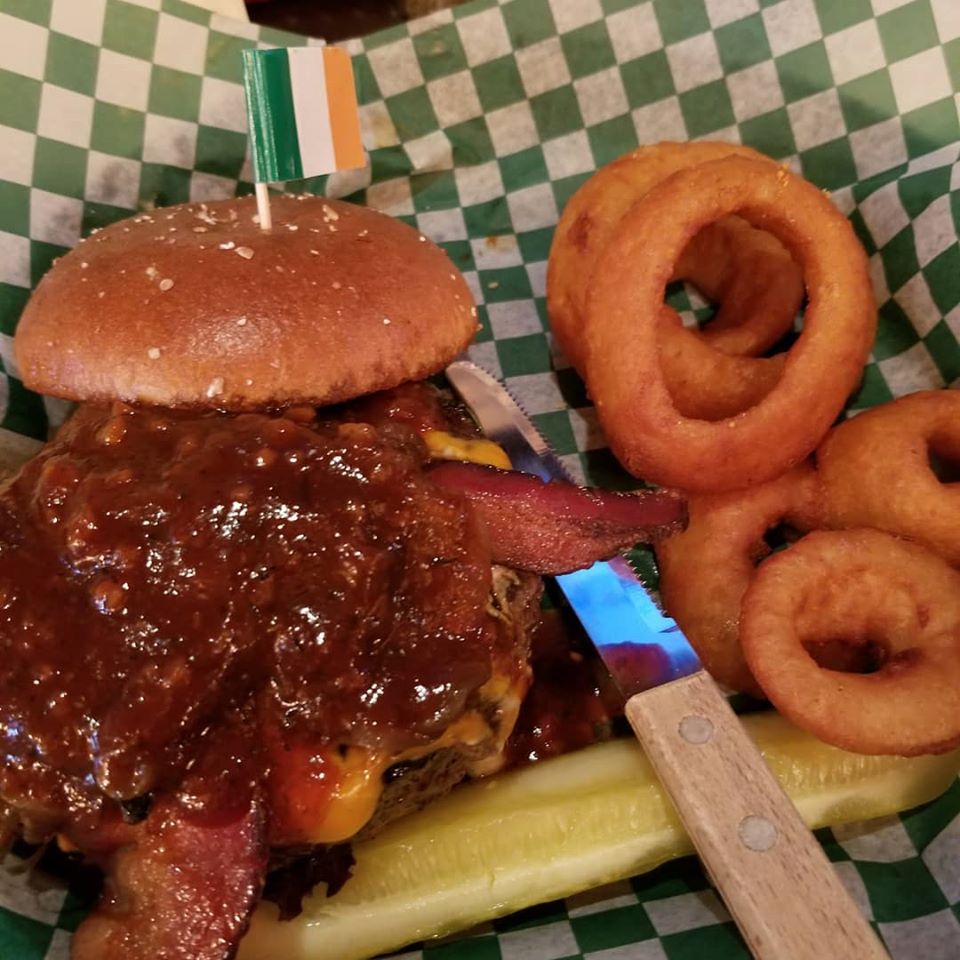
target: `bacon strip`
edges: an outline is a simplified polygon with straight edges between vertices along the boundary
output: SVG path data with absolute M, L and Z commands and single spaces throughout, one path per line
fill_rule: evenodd
M 232 957 L 260 892 L 267 863 L 266 831 L 260 802 L 254 799 L 223 822 L 211 824 L 194 823 L 187 819 L 181 806 L 171 799 L 158 804 L 136 830 L 137 842 L 121 847 L 112 858 L 102 899 L 95 911 L 80 926 L 73 937 L 72 960 L 100 960 L 110 957 L 139 960 L 221 960 Z
M 175 794 L 156 796 L 147 818 L 135 826 L 105 821 L 94 836 L 78 839 L 78 845 L 106 868 L 105 890 L 96 910 L 81 924 L 74 936 L 71 960 L 100 960 L 117 957 L 126 960 L 230 960 L 262 890 L 269 854 L 267 814 L 253 702 L 229 710 L 207 737 L 202 751 Z
M 494 561 L 516 568 L 544 574 L 558 574 L 585 567 L 640 542 L 650 542 L 681 528 L 686 522 L 685 500 L 667 491 L 622 493 L 585 488 L 559 481 L 547 483 L 533 475 L 458 461 L 442 461 L 431 467 L 429 476 L 441 487 L 467 495 L 487 527 Z

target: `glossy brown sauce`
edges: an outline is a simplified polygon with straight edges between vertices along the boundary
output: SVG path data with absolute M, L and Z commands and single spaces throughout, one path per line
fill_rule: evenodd
M 610 738 L 623 714 L 623 698 L 616 689 L 605 667 L 576 624 L 572 614 L 544 610 L 532 636 L 531 662 L 533 679 L 513 732 L 507 742 L 505 756 L 507 767 L 516 767 L 573 751 Z
M 212 795 L 231 793 L 231 776 L 249 780 L 263 764 L 249 762 L 264 743 L 256 728 L 397 752 L 435 738 L 488 678 L 500 641 L 485 612 L 490 586 L 490 560 L 482 529 L 461 497 L 438 491 L 420 471 L 427 454 L 413 424 L 366 423 L 312 420 L 312 411 L 232 416 L 93 406 L 83 408 L 0 497 L 0 706 L 0 797 L 34 822 L 54 824 L 97 812 L 105 796 L 123 801 L 182 785 L 183 800 L 200 810 L 210 806 Z M 222 744 L 203 753 L 200 743 Z

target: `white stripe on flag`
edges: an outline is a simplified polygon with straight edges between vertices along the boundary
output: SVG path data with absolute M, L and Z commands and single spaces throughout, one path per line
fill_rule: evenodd
M 323 48 L 313 47 L 288 48 L 291 87 L 303 175 L 309 177 L 336 169 L 336 163 L 328 104 L 323 56 Z

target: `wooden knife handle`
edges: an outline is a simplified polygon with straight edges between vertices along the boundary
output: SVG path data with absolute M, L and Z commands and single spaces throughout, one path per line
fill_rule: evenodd
M 633 696 L 626 705 L 626 716 L 672 800 L 708 872 L 757 960 L 878 960 L 890 958 L 840 881 L 820 847 L 710 676 L 701 672 Z

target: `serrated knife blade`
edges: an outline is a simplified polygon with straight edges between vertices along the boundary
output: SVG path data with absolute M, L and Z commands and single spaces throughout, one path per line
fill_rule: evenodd
M 554 578 L 591 639 L 621 692 L 628 698 L 641 691 L 695 672 L 701 665 L 696 654 L 674 620 L 662 613 L 653 597 L 623 556 L 597 562 L 589 568 Z M 569 473 L 514 398 L 497 380 L 471 362 L 459 361 L 447 368 L 447 379 L 478 420 L 487 438 L 502 446 L 515 469 L 540 476 L 543 480 L 571 480 Z
M 674 621 L 664 614 L 623 557 L 555 578 L 626 698 L 625 714 L 670 797 L 699 854 L 754 956 L 760 960 L 822 960 L 827 957 L 873 960 L 890 959 L 785 793 Z M 476 365 L 462 360 L 446 368 L 449 382 L 478 420 L 486 435 L 503 447 L 515 469 L 552 481 L 569 479 L 565 468 L 503 385 Z

